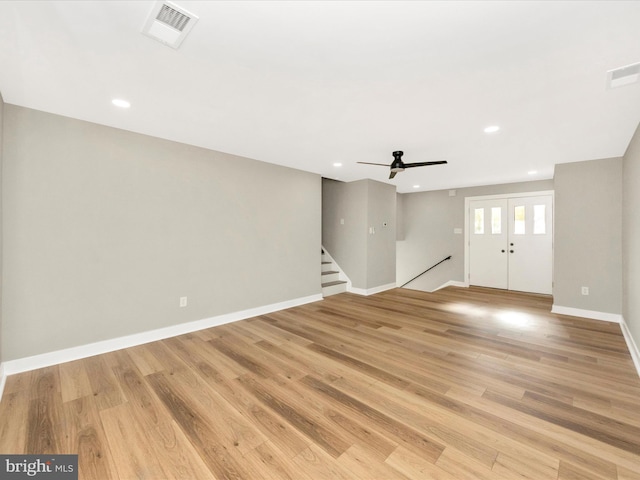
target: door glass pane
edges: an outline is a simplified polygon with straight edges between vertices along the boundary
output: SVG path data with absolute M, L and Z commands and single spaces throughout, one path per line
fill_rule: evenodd
M 476 208 L 474 214 L 474 233 L 477 234 L 484 234 L 484 208 Z
M 491 212 L 491 234 L 501 234 L 501 224 L 502 226 L 501 217 L 502 208 L 500 207 L 492 207 Z
M 525 234 L 525 206 L 516 206 L 514 209 L 514 234 L 518 234 L 522 235 Z
M 545 207 L 546 207 L 543 203 L 542 205 L 534 205 L 534 221 L 533 234 L 546 234 Z

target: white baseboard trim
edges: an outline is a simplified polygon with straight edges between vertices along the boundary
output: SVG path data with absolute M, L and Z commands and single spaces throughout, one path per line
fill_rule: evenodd
M 297 306 L 323 300 L 322 294 L 315 294 L 310 296 L 302 297 L 278 303 L 263 306 L 172 326 L 89 344 L 8 361 L 2 363 L 2 387 L 6 376 L 80 359 L 121 349 L 135 346 L 221 325 Z
M 468 288 L 469 287 L 468 283 L 461 281 L 453 281 L 453 280 L 445 283 L 431 291 L 432 293 L 441 289 L 451 286 L 464 288 Z
M 620 323 L 621 329 L 631 356 L 635 367 L 638 374 L 640 377 L 640 350 L 635 342 L 627 325 L 623 316 Z
M 580 317 L 617 323 L 622 323 L 622 315 L 618 314 L 588 310 L 578 309 L 577 308 L 560 306 L 556 304 L 552 305 L 551 313 L 555 313 L 564 315 Z
M 461 281 L 456 281 L 450 280 L 452 281 L 448 281 L 432 290 L 428 290 L 417 288 L 411 287 L 410 284 L 406 286 L 402 287 L 398 286 L 400 288 L 404 288 L 409 289 L 426 292 L 429 293 L 433 293 L 441 289 L 451 286 L 465 288 L 469 288 L 469 284 L 465 282 Z
M 1 400 L 6 382 L 7 374 L 6 376 L 5 369 L 5 365 L 4 363 L 0 363 L 0 400 Z
M 353 293 L 365 296 L 372 295 L 378 293 L 395 288 L 396 288 L 396 283 L 391 283 L 389 284 L 383 285 L 376 287 L 368 289 L 363 289 L 351 287 L 347 289 L 350 293 Z

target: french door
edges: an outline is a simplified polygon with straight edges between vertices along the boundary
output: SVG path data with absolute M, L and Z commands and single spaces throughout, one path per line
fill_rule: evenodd
M 473 285 L 546 294 L 552 294 L 553 203 L 551 194 L 534 196 L 508 197 L 471 200 L 469 204 L 469 248 L 468 253 L 469 283 Z

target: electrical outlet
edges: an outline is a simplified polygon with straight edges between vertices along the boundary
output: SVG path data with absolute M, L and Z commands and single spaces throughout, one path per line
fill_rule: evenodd
M 582 287 L 581 288 L 581 294 L 585 296 L 588 296 L 589 294 L 589 287 L 584 286 Z
M 187 297 L 180 297 L 179 302 L 179 306 L 182 307 L 186 307 L 187 305 Z

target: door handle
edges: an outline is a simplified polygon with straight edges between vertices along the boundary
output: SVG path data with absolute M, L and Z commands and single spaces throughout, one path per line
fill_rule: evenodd
M 514 253 L 514 250 L 510 250 L 510 253 Z
M 505 250 L 503 249 L 502 248 L 501 253 L 505 253 Z

